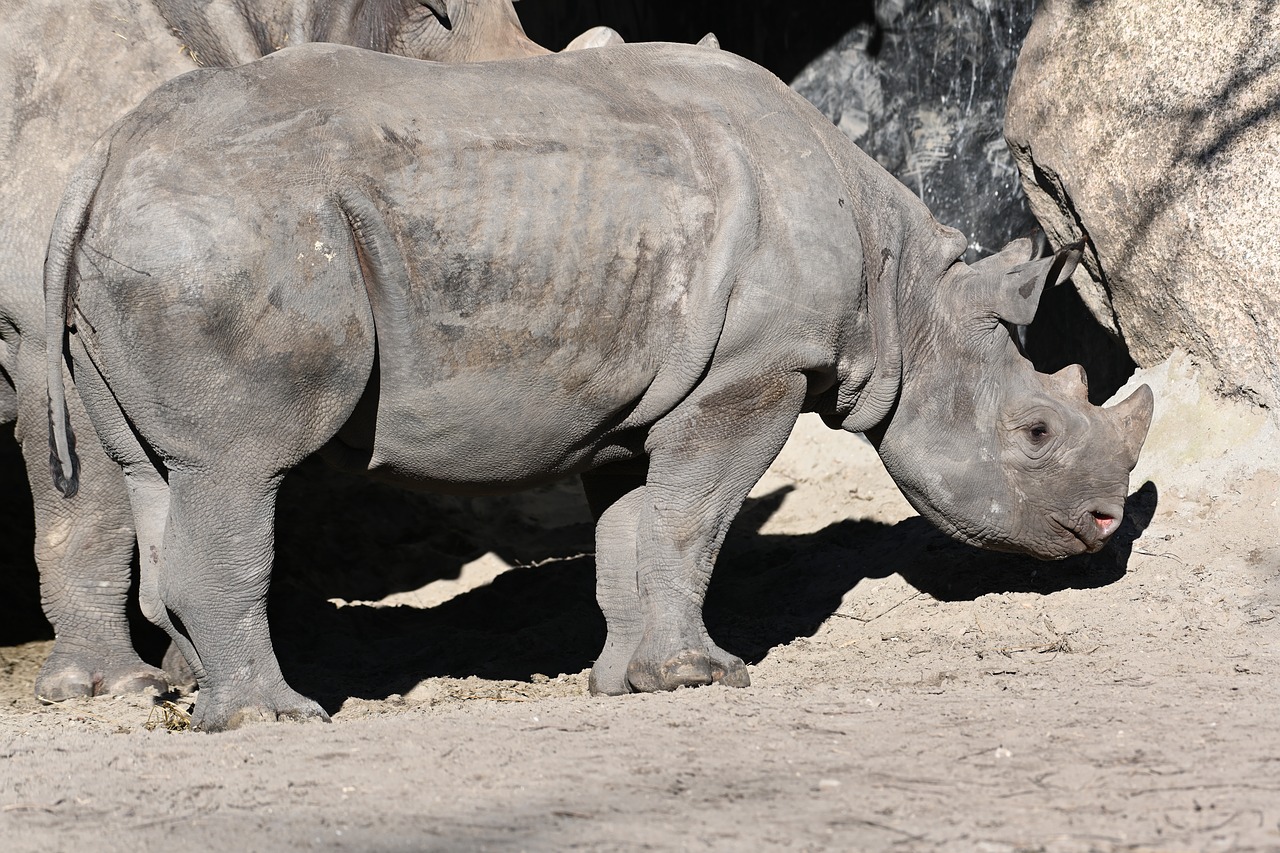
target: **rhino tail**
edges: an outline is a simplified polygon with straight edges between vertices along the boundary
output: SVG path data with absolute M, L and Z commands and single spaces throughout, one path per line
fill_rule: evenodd
M 85 229 L 92 203 L 108 161 L 110 146 L 109 135 L 99 140 L 73 172 L 57 212 L 46 255 L 44 267 L 45 327 L 50 454 L 50 468 L 54 486 L 66 498 L 72 498 L 78 490 L 79 460 L 75 452 L 75 437 L 69 419 L 63 372 L 68 329 L 72 326 L 77 284 L 72 280 L 75 252 Z

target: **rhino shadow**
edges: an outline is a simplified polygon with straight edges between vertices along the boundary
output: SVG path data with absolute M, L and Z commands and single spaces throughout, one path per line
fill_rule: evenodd
M 605 628 L 594 596 L 593 526 L 577 485 L 567 481 L 512 497 L 458 498 L 400 491 L 308 461 L 286 478 L 277 514 L 277 557 L 271 600 L 273 632 L 284 671 L 293 685 L 334 711 L 348 697 L 378 699 L 405 692 L 432 676 L 526 681 L 536 674 L 576 673 L 590 666 L 604 641 Z M 732 526 L 708 592 L 705 622 L 717 641 L 752 664 L 761 662 L 772 648 L 815 633 L 860 582 L 897 573 L 917 589 L 941 600 L 964 600 L 999 592 L 1053 593 L 1062 589 L 1100 587 L 1122 578 L 1134 542 L 1150 522 L 1157 503 L 1157 490 L 1149 482 L 1128 499 L 1123 527 L 1104 552 L 1052 563 L 983 551 L 955 543 L 918 517 L 894 524 L 849 519 L 808 534 L 761 533 L 791 490 L 787 487 L 748 501 Z M 0 554 L 0 646 L 50 638 L 53 634 L 40 612 L 38 578 L 29 545 L 35 535 L 18 446 L 0 437 L 0 484 L 9 484 L 0 529 L 9 544 Z M 329 599 L 378 600 L 391 593 L 417 589 L 434 580 L 457 578 L 465 564 L 490 551 L 514 567 L 491 582 L 431 609 L 334 605 Z M 135 640 L 146 658 L 158 663 L 168 640 L 140 618 L 134 604 Z
M 493 550 L 515 566 L 492 581 L 433 608 L 336 606 L 327 600 L 332 593 L 298 581 L 273 588 L 271 617 L 281 665 L 292 685 L 333 711 L 349 698 L 381 699 L 406 692 L 431 677 L 529 681 L 537 674 L 577 673 L 590 666 L 604 641 L 605 627 L 594 598 L 594 562 L 590 554 L 591 525 L 585 521 L 561 529 L 558 550 L 540 551 L 521 534 L 478 543 L 487 525 L 455 526 L 450 532 L 466 551 L 499 543 Z M 718 642 L 751 664 L 761 662 L 772 648 L 812 634 L 839 609 L 844 596 L 864 580 L 898 573 L 919 590 L 942 600 L 968 599 L 992 592 L 1028 591 L 1046 594 L 1066 589 L 1104 586 L 1123 577 L 1133 541 L 1150 522 L 1157 501 L 1154 486 L 1146 485 L 1128 500 L 1125 524 L 1105 551 L 1053 563 L 983 551 L 952 542 L 918 517 L 893 525 L 863 520 L 843 520 L 813 533 L 796 535 L 760 533 L 792 489 L 784 488 L 748 501 L 730 531 L 708 594 L 705 612 L 708 629 Z
M 605 639 L 605 625 L 595 600 L 593 528 L 583 502 L 581 523 L 565 525 L 540 538 L 519 519 L 519 505 L 471 500 L 492 516 L 473 520 L 446 512 L 448 530 L 439 534 L 417 532 L 418 543 L 401 543 L 400 556 L 429 554 L 437 560 L 433 568 L 415 573 L 403 567 L 380 567 L 379 574 L 406 585 L 427 579 L 457 577 L 461 562 L 490 550 L 514 566 L 490 582 L 431 608 L 333 604 L 330 565 L 318 577 L 281 546 L 270 605 L 273 634 L 282 668 L 291 684 L 332 711 L 350 697 L 377 699 L 408 691 L 428 677 L 529 681 L 536 674 L 576 673 L 591 666 Z M 711 634 L 750 662 L 757 662 L 774 646 L 814 632 L 839 607 L 843 595 L 864 578 L 892 572 L 864 559 L 867 541 L 892 535 L 891 526 L 865 521 L 847 521 L 806 536 L 759 533 L 793 489 L 786 487 L 747 502 L 731 529 L 708 594 L 706 617 Z M 370 547 L 368 531 L 356 530 L 360 545 L 328 552 L 330 559 L 340 561 Z M 371 592 L 389 588 L 381 582 L 367 579 L 347 582 L 347 588 Z M 514 520 L 516 526 L 499 534 L 492 530 L 494 519 Z M 451 542 L 455 552 L 450 555 L 424 540 Z M 425 522 L 438 527 L 439 518 Z

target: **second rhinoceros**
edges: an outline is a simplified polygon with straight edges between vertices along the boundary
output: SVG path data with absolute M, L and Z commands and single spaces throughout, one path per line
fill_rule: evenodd
M 777 455 L 801 411 L 818 411 L 829 425 L 867 434 L 912 505 L 952 535 L 975 544 L 1054 558 L 1099 548 L 1116 529 L 1152 407 L 1148 388 L 1110 410 L 1089 405 L 1078 368 L 1041 376 L 1022 356 L 1008 327 L 1031 321 L 1043 288 L 1069 275 L 1078 252 L 1034 260 L 1027 239 L 972 267 L 959 261 L 967 243 L 769 72 L 728 53 L 678 45 L 638 45 L 474 66 L 443 66 L 327 45 L 293 47 L 238 69 L 194 72 L 163 86 L 101 140 L 73 177 L 57 217 L 46 268 L 53 471 L 64 494 L 77 487 L 61 387 L 66 352 L 99 437 L 128 480 L 142 553 L 144 612 L 168 631 L 192 664 L 201 688 L 194 722 L 211 730 L 258 718 L 324 716 L 320 707 L 285 684 L 271 645 L 266 616 L 276 491 L 286 471 L 314 451 L 386 479 L 447 492 L 498 492 L 579 473 L 597 521 L 598 596 L 609 634 L 590 678 L 594 692 L 653 691 L 700 683 L 748 684 L 744 663 L 708 638 L 700 608 L 720 544 L 747 493 Z
M 289 44 L 317 41 L 336 42 L 450 63 L 548 54 L 526 36 L 510 0 L 102 0 L 78 4 L 51 0 L 0 0 L 0 145 L 0 424 L 12 421 L 33 490 L 35 562 L 39 568 L 42 606 L 56 639 L 33 684 L 41 700 L 168 689 L 171 675 L 143 662 L 134 648 L 126 605 L 133 582 L 131 566 L 135 537 L 123 479 L 95 441 L 74 387 L 68 389 L 70 418 L 86 434 L 78 450 L 87 485 L 75 503 L 63 502 L 47 486 L 47 431 L 41 266 L 63 186 L 74 164 L 111 124 L 163 82 L 195 68 L 239 65 Z M 608 28 L 596 28 L 574 40 L 576 48 L 620 40 Z

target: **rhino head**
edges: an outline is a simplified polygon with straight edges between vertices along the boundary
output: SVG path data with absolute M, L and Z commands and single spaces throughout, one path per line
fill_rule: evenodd
M 457 62 L 472 62 L 519 58 L 548 54 L 550 51 L 528 38 L 513 5 L 514 0 L 417 0 L 418 6 L 431 14 L 427 20 L 418 20 L 411 14 L 406 24 L 413 34 L 405 54 L 434 61 Z M 565 52 L 620 44 L 624 42 L 621 35 L 610 27 L 598 26 L 585 31 L 566 45 Z
M 946 271 L 932 297 L 901 306 L 902 374 L 898 399 L 887 419 L 866 432 L 901 490 L 916 510 L 954 538 L 989 549 L 1027 553 L 1046 560 L 1099 550 L 1120 526 L 1131 473 L 1151 421 L 1153 397 L 1145 384 L 1118 405 L 1106 409 L 1089 403 L 1084 370 L 1076 364 L 1051 375 L 1036 372 L 1017 344 L 1014 330 L 1031 322 L 1044 289 L 1069 278 L 1081 254 L 1076 246 L 1042 259 L 1030 240 L 1020 240 L 972 266 L 957 262 Z
M 520 22 L 511 0 L 417 0 L 418 4 L 434 16 L 434 21 L 423 21 L 419 32 L 415 34 L 413 55 L 437 61 L 454 62 L 474 62 L 518 58 L 546 54 L 551 52 L 528 38 Z

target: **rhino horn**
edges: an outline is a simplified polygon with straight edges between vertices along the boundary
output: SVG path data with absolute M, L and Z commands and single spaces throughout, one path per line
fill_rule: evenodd
M 1073 364 L 1065 367 L 1050 376 L 1050 381 L 1056 389 L 1065 395 L 1084 401 L 1088 401 L 1088 385 L 1086 372 L 1080 364 Z
M 714 33 L 709 32 L 697 42 L 697 46 L 713 49 L 720 49 L 720 44 L 718 39 Z
M 1143 384 L 1125 399 L 1107 410 L 1115 420 L 1123 445 L 1123 460 L 1130 471 L 1136 466 L 1139 454 L 1149 429 L 1152 418 L 1154 405 L 1153 393 L 1148 385 Z

